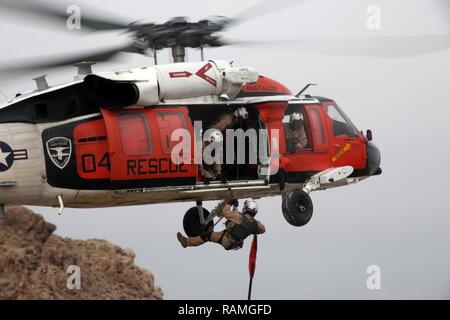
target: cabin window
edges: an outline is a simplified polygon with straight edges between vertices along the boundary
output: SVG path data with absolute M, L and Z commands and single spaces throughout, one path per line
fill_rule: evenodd
M 335 105 L 331 104 L 326 106 L 328 116 L 330 117 L 333 123 L 333 131 L 335 136 L 345 135 L 351 137 L 358 137 L 358 132 L 347 116 Z
M 117 118 L 120 130 L 123 154 L 127 155 L 139 155 L 148 154 L 152 152 L 151 146 L 150 129 L 146 118 L 143 113 L 128 113 L 124 114 L 118 114 Z
M 186 129 L 186 123 L 184 115 L 180 112 L 157 112 L 156 117 L 161 139 L 161 146 L 164 153 L 170 154 L 174 146 L 180 142 L 178 141 L 172 141 L 171 137 L 174 130 L 182 128 Z

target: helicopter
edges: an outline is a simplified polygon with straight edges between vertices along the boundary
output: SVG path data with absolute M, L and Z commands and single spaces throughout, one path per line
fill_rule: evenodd
M 303 226 L 309 222 L 314 211 L 310 192 L 353 184 L 382 173 L 380 151 L 374 143 L 372 131 L 361 132 L 333 99 L 305 94 L 311 83 L 295 94 L 280 82 L 265 76 L 251 67 L 238 67 L 227 60 L 204 60 L 203 48 L 231 45 L 218 34 L 242 22 L 254 8 L 250 8 L 234 18 L 216 17 L 191 23 L 185 18 L 176 18 L 161 24 L 135 22 L 130 24 L 82 14 L 81 25 L 91 31 L 116 30 L 127 31 L 131 40 L 127 45 L 94 53 L 49 61 L 0 68 L 0 72 L 39 70 L 73 64 L 78 70 L 72 82 L 50 87 L 45 76 L 35 77 L 36 90 L 20 93 L 0 107 L 0 215 L 4 218 L 4 206 L 12 204 L 59 207 L 59 214 L 65 207 L 86 208 L 125 206 L 177 202 L 195 202 L 194 206 L 186 212 L 182 223 L 188 236 L 198 235 L 211 226 L 215 217 L 203 205 L 203 201 L 282 196 L 282 214 L 292 226 Z M 201 122 L 204 130 L 208 128 L 219 115 L 232 114 L 243 107 L 247 113 L 245 119 L 239 119 L 234 129 L 266 131 L 254 141 L 244 139 L 245 149 L 254 148 L 259 155 L 255 163 L 223 163 L 221 177 L 206 182 L 200 173 L 199 164 L 192 160 L 196 151 L 196 122 Z M 154 56 L 154 64 L 147 67 L 96 73 L 92 70 L 93 63 L 111 60 L 120 53 L 147 54 L 150 50 Z M 17 2 L 1 0 L 0 7 L 22 13 L 38 15 L 61 22 L 67 18 L 66 12 L 31 1 Z M 289 148 L 285 137 L 290 117 L 294 113 L 302 116 L 307 143 L 300 151 Z M 172 155 L 178 141 L 173 139 L 174 131 L 184 129 L 189 135 L 188 149 L 182 156 L 182 161 L 174 161 Z M 431 42 L 415 51 L 411 45 L 404 53 L 408 55 L 444 49 L 441 41 Z M 158 65 L 156 52 L 166 48 L 171 48 L 174 64 Z M 201 62 L 185 62 L 185 48 L 201 49 Z M 395 42 L 401 50 L 405 43 L 417 43 L 413 36 Z M 224 154 L 236 151 L 226 148 Z

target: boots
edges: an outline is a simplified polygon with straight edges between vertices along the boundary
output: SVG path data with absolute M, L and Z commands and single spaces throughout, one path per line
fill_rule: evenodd
M 177 234 L 177 238 L 180 243 L 183 247 L 184 248 L 188 247 L 187 246 L 187 238 L 183 236 L 179 231 Z

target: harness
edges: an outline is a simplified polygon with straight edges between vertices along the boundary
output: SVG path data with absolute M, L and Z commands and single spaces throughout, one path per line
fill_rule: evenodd
M 242 248 L 244 244 L 244 240 L 249 236 L 257 233 L 257 221 L 254 219 L 250 219 L 248 215 L 244 214 L 242 216 L 242 220 L 240 224 L 236 224 L 229 228 L 223 231 L 221 236 L 219 239 L 219 243 L 223 244 L 221 243 L 226 235 L 232 244 L 230 248 L 225 250 L 238 250 Z

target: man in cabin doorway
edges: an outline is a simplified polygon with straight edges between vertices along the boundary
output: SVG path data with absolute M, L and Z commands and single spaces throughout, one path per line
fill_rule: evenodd
M 209 129 L 216 129 L 208 135 L 203 138 L 202 149 L 202 153 L 205 147 L 213 142 L 223 142 L 223 138 L 226 134 L 226 129 L 233 129 L 240 121 L 248 119 L 248 113 L 247 109 L 243 107 L 239 107 L 232 113 L 230 112 L 222 114 L 210 125 Z M 222 164 L 216 163 L 207 165 L 203 162 L 199 167 L 200 173 L 206 183 L 209 183 L 209 181 L 215 180 L 222 175 Z M 223 176 L 221 181 L 226 181 Z
M 205 163 L 203 156 L 202 164 L 199 165 L 200 174 L 204 179 L 207 184 L 210 180 L 214 180 L 221 175 L 222 170 L 222 166 L 220 158 L 221 158 L 219 154 L 214 154 L 214 163 Z M 211 144 L 215 143 L 219 145 L 223 143 L 223 136 L 221 132 L 217 129 L 213 129 L 207 134 L 203 137 L 202 148 L 202 153 L 206 147 Z M 215 150 L 218 151 L 220 150 Z

